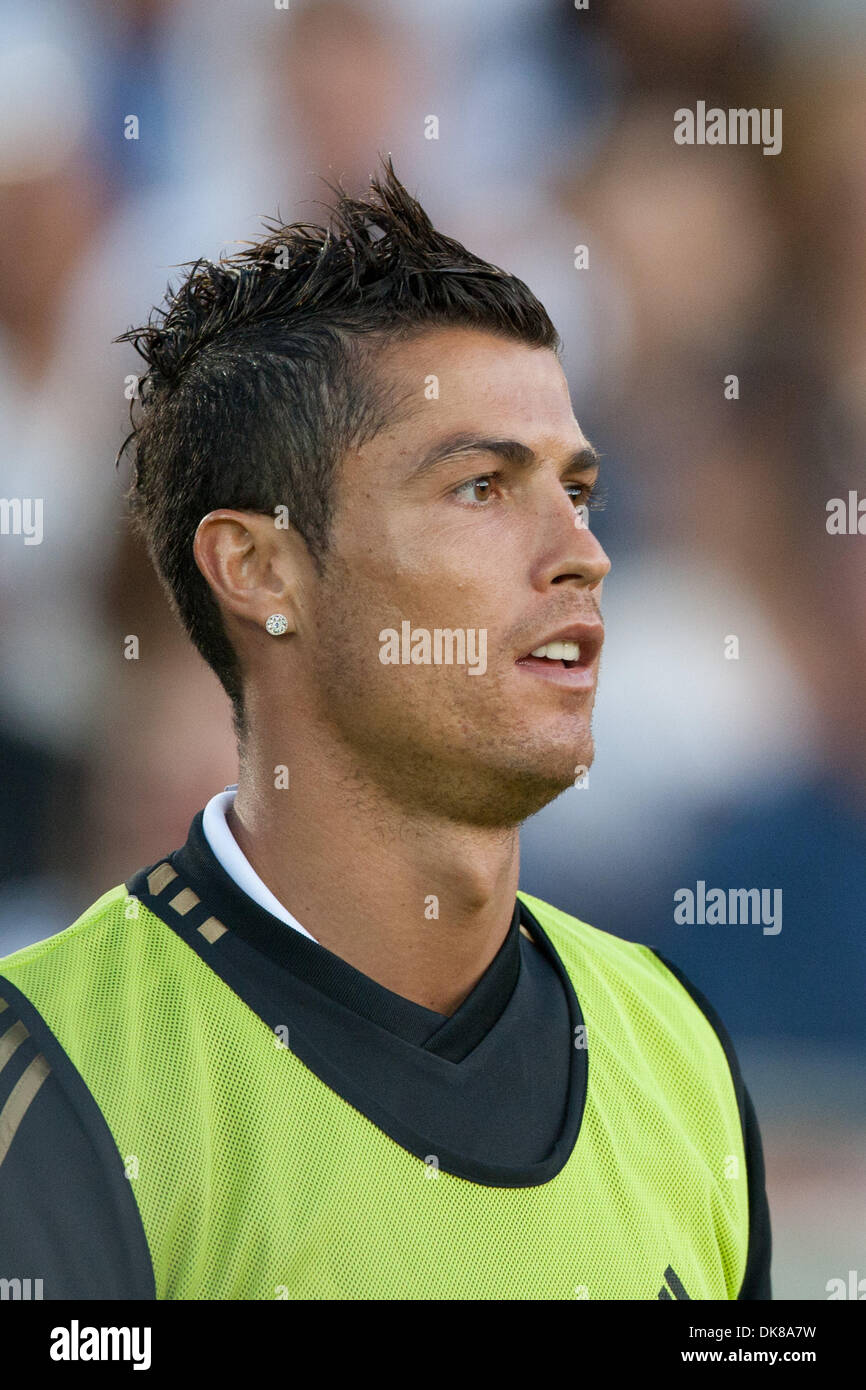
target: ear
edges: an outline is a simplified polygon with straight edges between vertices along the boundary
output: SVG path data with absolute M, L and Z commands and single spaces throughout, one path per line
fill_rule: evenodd
M 224 614 L 262 630 L 267 619 L 274 611 L 285 614 L 289 623 L 288 632 L 297 631 L 305 582 L 313 567 L 304 539 L 292 528 L 278 528 L 273 517 L 262 513 L 219 508 L 207 514 L 198 524 L 193 544 L 196 563 Z

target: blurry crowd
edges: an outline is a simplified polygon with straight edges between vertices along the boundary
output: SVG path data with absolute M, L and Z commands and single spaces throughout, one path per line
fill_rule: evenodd
M 613 562 L 605 590 L 606 643 L 595 724 L 598 755 L 587 780 L 535 818 L 525 829 L 522 886 L 603 928 L 659 947 L 709 996 L 734 1036 L 793 1056 L 862 1057 L 866 840 L 866 536 L 827 534 L 827 500 L 866 492 L 866 13 L 836 0 L 592 0 L 587 10 L 560 0 L 269 0 L 48 0 L 0 9 L 0 494 L 44 499 L 44 541 L 0 536 L 0 953 L 65 927 L 100 893 L 184 841 L 192 815 L 238 774 L 226 697 L 177 627 L 123 512 L 129 465 L 113 461 L 129 426 L 125 383 L 141 361 L 111 338 L 145 318 L 183 262 L 231 251 L 269 216 L 321 221 L 330 195 L 321 175 L 361 193 L 383 151 L 440 228 L 529 282 L 558 324 L 577 419 L 604 456 L 608 506 L 591 520 Z M 682 146 L 673 142 L 674 111 L 696 105 L 782 109 L 782 153 L 767 157 L 759 145 Z M 710 887 L 783 889 L 783 930 L 770 936 L 758 925 L 677 925 L 673 895 L 702 881 Z M 140 636 L 140 660 L 124 660 L 123 638 Z M 587 247 L 588 266 L 575 268 L 575 247 Z

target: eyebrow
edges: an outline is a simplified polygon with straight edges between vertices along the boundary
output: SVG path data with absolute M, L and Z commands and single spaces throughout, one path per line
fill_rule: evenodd
M 479 436 L 464 432 L 449 437 L 432 446 L 412 470 L 409 476 L 412 481 L 425 475 L 440 463 L 452 457 L 464 454 L 484 452 L 494 454 L 514 466 L 525 468 L 537 462 L 538 457 L 530 447 L 516 440 Z M 592 444 L 588 443 L 568 457 L 564 463 L 565 470 L 586 471 L 599 468 L 602 457 Z

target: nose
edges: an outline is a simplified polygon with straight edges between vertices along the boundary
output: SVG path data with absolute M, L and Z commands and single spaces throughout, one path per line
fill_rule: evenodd
M 611 567 L 610 560 L 597 538 L 586 524 L 585 511 L 578 510 L 560 482 L 555 482 L 556 493 L 551 493 L 540 513 L 537 552 L 532 575 L 534 587 L 543 592 L 552 584 L 571 583 L 591 591 L 598 590 Z

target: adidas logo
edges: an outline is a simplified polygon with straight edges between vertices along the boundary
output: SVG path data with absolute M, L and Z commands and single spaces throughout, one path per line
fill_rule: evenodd
M 667 1300 L 691 1300 L 684 1286 L 671 1266 L 668 1266 L 663 1274 L 669 1288 L 663 1285 L 658 1294 L 658 1299 Z

